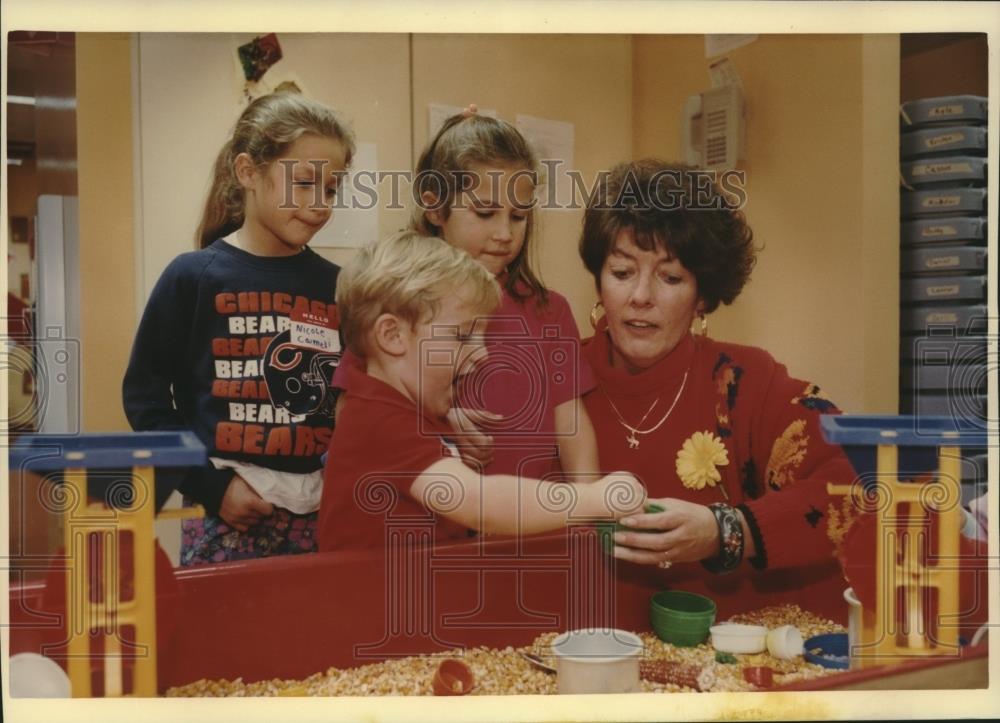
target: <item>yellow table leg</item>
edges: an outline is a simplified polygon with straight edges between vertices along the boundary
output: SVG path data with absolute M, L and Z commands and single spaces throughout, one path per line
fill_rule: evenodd
M 65 495 L 76 504 L 68 504 L 64 512 L 64 545 L 67 564 L 66 577 L 66 592 L 67 668 L 73 697 L 92 697 L 89 648 L 90 614 L 88 579 L 88 545 L 86 527 L 78 528 L 73 519 L 76 512 L 86 510 L 87 498 L 86 470 L 77 468 L 64 470 Z
M 155 471 L 153 467 L 138 465 L 132 468 L 133 500 L 128 509 L 113 511 L 99 504 L 89 505 L 87 495 L 87 471 L 82 468 L 67 468 L 64 472 L 64 492 L 70 502 L 64 511 L 63 539 L 66 552 L 66 626 L 67 666 L 73 697 L 92 697 L 91 672 L 91 632 L 102 635 L 104 643 L 104 693 L 107 698 L 125 695 L 121 633 L 124 625 L 132 624 L 135 631 L 134 669 L 132 695 L 150 697 L 157 696 L 155 505 Z M 134 599 L 126 602 L 121 600 L 121 539 L 124 534 L 132 534 L 132 569 L 126 572 L 133 580 Z M 103 600 L 91 603 L 90 576 L 96 571 L 103 580 Z M 90 537 L 99 538 L 103 552 L 95 563 L 99 570 L 90 571 Z M 204 516 L 204 508 L 168 512 L 165 516 L 179 519 Z M 149 452 L 136 451 L 134 458 L 149 458 Z
M 959 447 L 941 447 L 939 451 L 939 466 L 938 483 L 945 487 L 939 508 L 938 549 L 938 567 L 935 571 L 935 581 L 938 589 L 937 626 L 937 644 L 957 649 L 959 642 L 959 630 L 958 626 L 960 573 L 959 568 L 959 546 L 961 523 L 961 460 Z
M 899 582 L 905 586 L 906 612 L 906 634 L 907 646 L 910 650 L 918 651 L 925 646 L 924 614 L 922 590 L 929 580 L 924 567 L 920 562 L 921 553 L 926 543 L 925 515 L 918 505 L 910 504 L 905 528 L 904 561 L 903 573 Z
M 896 503 L 894 496 L 898 466 L 898 448 L 894 445 L 878 445 L 876 461 L 877 484 L 889 495 L 889 505 L 881 505 L 878 514 L 878 531 L 876 545 L 876 602 L 874 639 L 876 656 L 866 658 L 862 665 L 878 665 L 884 662 L 883 656 L 891 654 L 895 647 L 896 621 L 895 589 L 896 583 L 896 552 L 899 542 L 896 530 L 889 531 L 886 517 L 895 517 Z
M 133 520 L 133 570 L 135 605 L 134 623 L 137 649 L 134 670 L 134 696 L 156 697 L 157 687 L 156 610 L 154 505 L 155 477 L 154 467 L 137 466 L 132 469 L 136 493 L 127 515 Z
M 939 447 L 939 467 L 936 480 L 903 482 L 898 479 L 898 448 L 885 443 L 876 448 L 876 480 L 879 492 L 875 557 L 876 561 L 876 602 L 873 614 L 866 610 L 860 648 L 874 649 L 874 654 L 862 657 L 861 667 L 871 667 L 918 655 L 945 654 L 943 648 L 958 649 L 959 584 L 960 580 L 961 476 L 960 448 L 953 446 Z M 929 619 L 928 595 L 937 590 L 937 625 Z M 850 486 L 827 484 L 827 492 L 832 495 L 851 494 Z M 904 587 L 905 620 L 900 620 L 899 587 Z M 905 524 L 900 525 L 901 506 L 908 505 Z M 933 565 L 928 557 L 931 547 L 937 550 Z M 930 523 L 933 516 L 937 518 L 934 528 Z M 898 640 L 901 632 L 906 641 Z M 895 436 L 884 431 L 883 436 Z M 933 528 L 935 538 L 929 537 Z

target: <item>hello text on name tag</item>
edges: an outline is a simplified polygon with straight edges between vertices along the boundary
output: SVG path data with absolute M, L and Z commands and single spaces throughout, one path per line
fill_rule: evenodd
M 342 350 L 338 332 L 339 324 L 339 318 L 334 318 L 303 312 L 293 311 L 290 316 L 290 342 L 296 346 L 329 353 L 338 353 Z

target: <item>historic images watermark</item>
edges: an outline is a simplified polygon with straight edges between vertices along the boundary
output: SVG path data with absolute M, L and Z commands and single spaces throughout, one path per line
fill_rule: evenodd
M 6 374 L 13 393 L 8 401 L 7 412 L 0 427 L 8 435 L 44 430 L 53 425 L 59 428 L 54 433 L 68 435 L 79 434 L 81 351 L 80 339 L 67 337 L 62 327 L 48 326 L 33 333 L 7 334 L 0 335 L 0 367 Z M 31 323 L 20 318 L 3 319 L 5 329 L 31 328 Z
M 335 175 L 337 192 L 330 197 L 326 184 L 317 183 L 311 208 L 370 210 L 379 207 L 389 210 L 402 210 L 410 203 L 432 211 L 446 206 L 475 207 L 509 202 L 512 207 L 522 210 L 577 210 L 587 208 L 594 200 L 596 192 L 606 181 L 613 171 L 604 169 L 589 177 L 579 170 L 562 168 L 566 163 L 560 159 L 545 159 L 540 162 L 540 170 L 521 169 L 505 177 L 506 170 L 490 169 L 481 174 L 466 169 L 445 173 L 440 171 L 380 170 L 339 171 Z M 660 211 L 685 210 L 689 211 L 742 210 L 747 203 L 746 172 L 741 170 L 714 171 L 714 170 L 666 168 L 653 175 L 647 183 L 641 183 L 634 173 L 627 174 L 616 197 L 595 205 L 597 210 L 613 210 L 617 208 L 654 208 Z M 294 159 L 282 159 L 277 162 L 286 168 L 285 194 L 281 208 L 294 209 L 293 186 L 301 181 L 292 181 Z M 515 186 L 526 177 L 537 191 L 527 203 L 514 192 Z M 321 159 L 309 160 L 317 179 L 327 178 L 323 171 L 327 162 Z M 429 204 L 417 194 L 418 187 L 429 191 L 437 201 Z M 483 188 L 489 188 L 489 197 L 483 198 L 479 192 Z M 569 185 L 569 192 L 560 191 L 563 184 Z M 483 176 L 493 183 L 483 183 Z
M 357 660 L 425 654 L 429 650 L 460 649 L 471 631 L 541 632 L 549 630 L 614 626 L 619 603 L 615 580 L 618 561 L 610 555 L 597 524 L 609 522 L 579 515 L 580 496 L 572 485 L 556 484 L 526 485 L 524 503 L 566 516 L 567 527 L 561 531 L 512 543 L 502 536 L 476 534 L 465 540 L 437 538 L 438 516 L 452 514 L 472 496 L 479 500 L 478 519 L 488 517 L 486 496 L 456 477 L 439 473 L 418 499 L 422 511 L 396 509 L 406 485 L 424 470 L 366 474 L 355 483 L 352 497 L 360 515 L 371 517 L 382 526 L 384 545 L 373 563 L 382 565 L 382 590 L 371 589 L 372 614 L 379 623 L 366 629 L 372 637 L 355 642 L 352 653 Z M 636 507 L 636 487 L 625 480 L 609 484 L 603 495 L 607 508 L 617 516 Z M 550 592 L 541 601 L 533 588 L 543 587 Z M 475 486 L 489 484 L 481 476 Z M 561 482 L 574 476 L 560 475 Z
M 454 330 L 446 325 L 434 325 L 431 338 L 420 342 L 421 365 L 419 383 L 420 394 L 429 393 L 427 376 L 449 371 L 454 380 L 452 407 L 459 412 L 458 421 L 468 423 L 467 432 L 474 433 L 482 430 L 491 436 L 497 446 L 508 446 L 507 438 L 521 438 L 525 435 L 544 433 L 556 436 L 574 435 L 578 428 L 578 418 L 574 415 L 572 424 L 561 431 L 546 428 L 546 411 L 554 406 L 554 400 L 574 398 L 579 373 L 580 339 L 564 335 L 556 324 L 544 325 L 538 333 L 530 331 L 523 317 L 499 315 L 490 319 L 494 329 L 487 347 L 481 332 L 485 330 L 486 319 L 476 323 L 479 332 L 457 344 L 448 344 L 454 337 Z M 507 392 L 513 387 L 523 391 L 510 399 L 511 405 L 501 422 L 489 419 L 467 420 L 460 413 L 467 410 L 482 410 L 489 406 L 490 388 L 504 378 Z M 422 426 L 421 433 L 429 433 Z M 509 444 L 518 444 L 516 439 Z

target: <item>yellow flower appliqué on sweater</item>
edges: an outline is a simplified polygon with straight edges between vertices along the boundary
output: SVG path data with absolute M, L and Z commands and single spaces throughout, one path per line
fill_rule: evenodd
M 729 463 L 727 450 L 721 439 L 712 433 L 706 431 L 695 433 L 685 441 L 676 458 L 676 471 L 684 486 L 690 489 L 702 489 L 707 486 L 714 486 L 722 480 L 718 467 Z

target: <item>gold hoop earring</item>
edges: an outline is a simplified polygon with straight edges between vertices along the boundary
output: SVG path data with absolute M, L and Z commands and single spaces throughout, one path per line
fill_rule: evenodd
M 703 312 L 698 312 L 697 318 L 699 323 L 697 333 L 692 327 L 691 333 L 694 335 L 707 336 L 708 326 L 708 322 L 707 318 Z
M 603 308 L 603 303 L 599 300 L 596 301 L 591 310 L 589 319 L 592 327 L 596 332 L 599 322 L 602 317 L 599 313 Z

